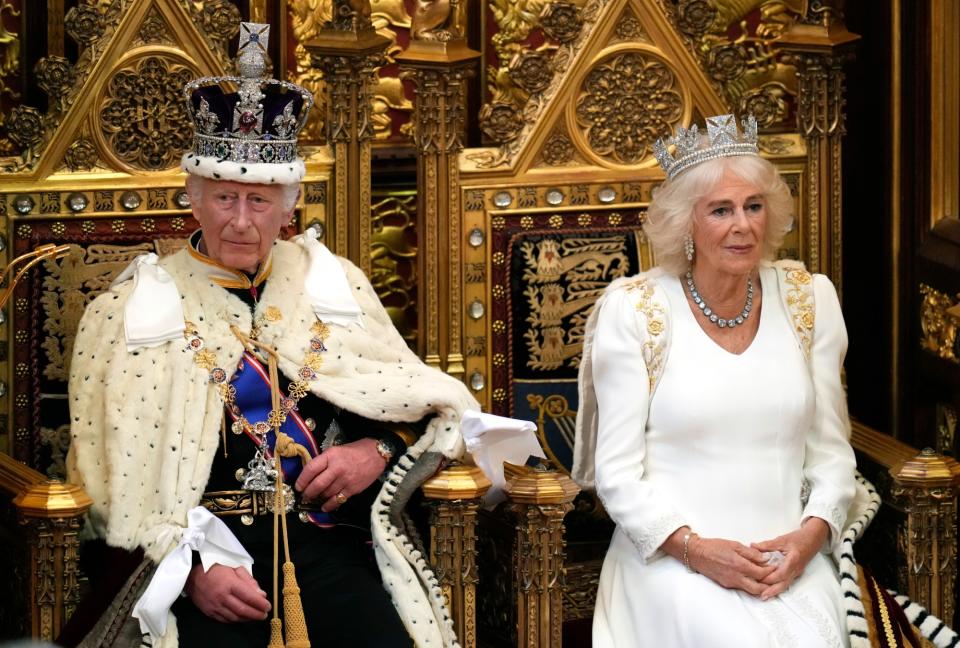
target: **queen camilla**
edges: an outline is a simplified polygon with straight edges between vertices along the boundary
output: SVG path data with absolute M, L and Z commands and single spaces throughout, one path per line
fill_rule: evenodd
M 613 283 L 598 302 L 588 322 L 580 374 L 580 404 L 573 476 L 585 487 L 594 488 L 617 526 L 603 565 L 593 625 L 594 646 L 831 647 L 848 645 L 842 588 L 829 554 L 838 545 L 855 488 L 855 463 L 840 372 L 848 342 L 836 290 L 826 276 L 808 274 L 798 262 L 774 260 L 791 221 L 792 198 L 774 166 L 758 155 L 756 121 L 746 118 L 741 132 L 731 114 L 707 118 L 707 132 L 681 128 L 671 140 L 657 142 L 656 155 L 667 176 L 649 208 L 645 227 L 659 266 Z

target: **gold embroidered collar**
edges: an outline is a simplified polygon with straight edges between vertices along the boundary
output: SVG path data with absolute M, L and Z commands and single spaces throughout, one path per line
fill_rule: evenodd
M 204 276 L 217 285 L 229 289 L 244 289 L 257 288 L 270 276 L 272 269 L 272 260 L 273 254 L 272 250 L 261 264 L 255 277 L 251 280 L 247 274 L 241 271 L 226 267 L 206 255 L 199 250 L 199 245 L 202 239 L 202 230 L 198 230 L 189 239 L 188 251 L 193 264 Z

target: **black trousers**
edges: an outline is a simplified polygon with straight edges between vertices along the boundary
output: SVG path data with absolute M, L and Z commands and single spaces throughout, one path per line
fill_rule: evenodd
M 367 534 L 349 527 L 322 529 L 303 524 L 293 515 L 289 515 L 289 539 L 311 644 L 319 648 L 410 648 L 413 644 L 382 584 L 371 550 L 366 542 Z M 266 648 L 269 641 L 269 620 L 229 624 L 221 623 L 205 615 L 187 598 L 179 598 L 172 610 L 177 619 L 180 646 L 184 648 L 242 648 Z M 272 600 L 273 574 L 271 567 L 273 552 L 271 515 L 258 518 L 254 525 L 260 529 L 232 527 L 254 560 L 253 575 Z M 281 620 L 283 577 L 281 570 L 279 578 Z

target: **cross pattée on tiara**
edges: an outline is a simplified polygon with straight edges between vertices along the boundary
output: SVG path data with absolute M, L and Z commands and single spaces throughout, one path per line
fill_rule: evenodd
M 673 137 L 657 139 L 653 148 L 655 156 L 668 179 L 672 179 L 681 172 L 705 161 L 725 157 L 759 154 L 757 143 L 757 123 L 754 115 L 749 115 L 742 120 L 743 133 L 738 132 L 735 116 L 729 114 L 710 117 L 706 119 L 708 141 L 705 145 L 695 123 L 688 130 L 680 126 Z M 675 146 L 673 155 L 667 150 L 670 145 Z

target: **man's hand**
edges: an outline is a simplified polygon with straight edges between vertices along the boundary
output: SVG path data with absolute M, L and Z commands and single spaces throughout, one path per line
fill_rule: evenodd
M 205 614 L 222 623 L 246 621 L 254 621 L 266 619 L 271 607 L 266 594 L 259 586 L 255 579 L 242 567 L 233 568 L 215 564 L 205 573 L 201 564 L 193 567 L 186 583 L 185 590 L 195 605 Z
M 331 447 L 325 450 L 306 465 L 296 481 L 295 488 L 303 494 L 304 499 L 322 501 L 322 511 L 329 512 L 335 510 L 348 498 L 366 489 L 386 469 L 386 462 L 376 449 L 377 440 L 373 439 L 362 439 L 348 444 Z M 342 493 L 342 497 L 338 500 L 337 496 Z
M 801 528 L 768 541 L 750 544 L 752 548 L 764 552 L 781 551 L 784 555 L 783 560 L 772 573 L 762 580 L 766 586 L 759 596 L 764 600 L 777 596 L 788 589 L 792 582 L 802 575 L 806 566 L 822 547 L 829 534 L 829 527 L 825 521 L 816 517 L 809 517 L 802 523 Z

